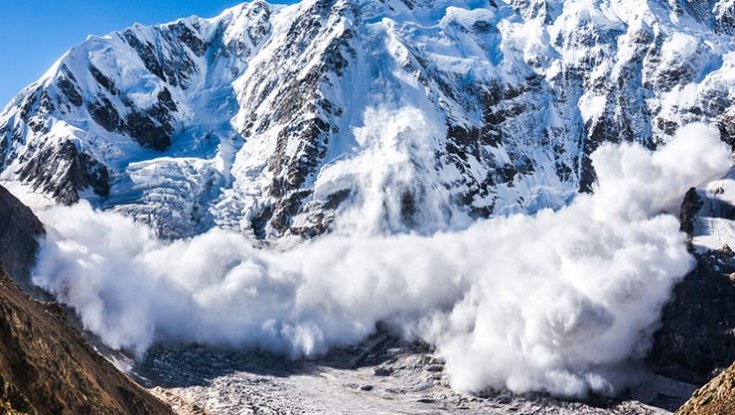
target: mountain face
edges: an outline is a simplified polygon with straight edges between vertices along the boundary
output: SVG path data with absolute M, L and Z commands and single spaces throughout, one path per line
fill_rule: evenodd
M 0 264 L 4 265 L 9 274 L 17 281 L 26 285 L 30 288 L 30 271 L 35 262 L 37 252 L 39 245 L 37 239 L 43 236 L 44 232 L 43 225 L 30 209 L 23 204 L 4 188 L 0 186 Z
M 288 235 L 313 236 L 333 228 L 337 217 L 342 228 L 365 232 L 431 231 L 464 226 L 474 218 L 563 206 L 575 192 L 589 190 L 595 178 L 588 155 L 603 142 L 637 141 L 651 148 L 666 140 L 684 123 L 704 121 L 718 126 L 725 140 L 735 143 L 735 38 L 735 2 L 674 0 L 566 0 L 307 0 L 285 7 L 258 0 L 235 7 L 212 19 L 193 17 L 158 26 L 136 26 L 101 37 L 93 37 L 64 54 L 42 78 L 22 91 L 0 115 L 0 168 L 3 179 L 23 181 L 69 205 L 83 198 L 153 225 L 162 236 L 173 238 L 193 235 L 215 226 L 239 231 L 262 240 Z
M 658 373 L 700 386 L 732 364 L 735 358 L 735 292 L 735 237 L 735 172 L 731 171 L 728 175 L 698 188 L 692 188 L 684 196 L 680 211 L 681 230 L 689 236 L 690 249 L 697 260 L 697 265 L 676 287 L 668 304 L 663 310 L 660 327 L 655 336 L 653 347 L 648 357 L 648 365 Z

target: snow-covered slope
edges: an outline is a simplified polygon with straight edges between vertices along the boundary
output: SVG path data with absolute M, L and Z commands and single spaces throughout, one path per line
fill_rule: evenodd
M 136 26 L 101 38 L 93 37 L 68 52 L 38 81 L 21 92 L 0 115 L 0 178 L 26 182 L 68 204 L 84 198 L 103 208 L 118 210 L 151 224 L 165 237 L 191 236 L 216 225 L 266 239 L 289 235 L 314 236 L 338 224 L 343 231 L 371 233 L 436 230 L 465 227 L 474 218 L 564 205 L 577 191 L 588 189 L 595 178 L 588 155 L 604 141 L 637 141 L 651 147 L 670 138 L 680 125 L 699 120 L 716 125 L 729 143 L 735 141 L 735 3 L 731 0 L 566 0 L 306 0 L 284 8 L 258 0 L 228 10 L 211 20 L 192 17 L 156 27 Z

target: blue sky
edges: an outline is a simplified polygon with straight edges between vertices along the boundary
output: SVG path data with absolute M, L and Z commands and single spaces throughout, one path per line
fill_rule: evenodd
M 101 35 L 127 27 L 136 22 L 146 24 L 163 23 L 182 17 L 193 15 L 208 17 L 216 15 L 225 8 L 239 4 L 243 0 L 0 0 L 0 14 L 3 18 L 0 27 L 0 89 L 0 108 L 4 107 L 9 100 L 24 87 L 39 78 L 54 61 L 69 48 L 83 41 L 90 34 Z M 293 3 L 293 0 L 276 0 L 271 3 Z

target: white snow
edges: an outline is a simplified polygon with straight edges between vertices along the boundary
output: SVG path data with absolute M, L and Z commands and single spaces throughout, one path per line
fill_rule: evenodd
M 156 104 L 158 93 L 167 88 L 176 102 L 174 145 L 163 154 L 143 149 L 127 136 L 108 132 L 92 121 L 85 106 L 67 109 L 69 113 L 38 114 L 50 127 L 50 132 L 36 133 L 23 126 L 23 140 L 13 143 L 15 154 L 1 177 L 13 180 L 23 157 L 30 156 L 40 141 L 69 139 L 112 169 L 112 195 L 101 205 L 146 220 L 173 237 L 193 236 L 215 225 L 249 235 L 252 221 L 264 207 L 276 202 L 270 193 L 273 180 L 286 174 L 272 169 L 279 135 L 318 116 L 332 127 L 324 154 L 301 187 L 314 192 L 306 201 L 323 202 L 336 190 L 349 189 L 355 197 L 375 182 L 361 179 L 377 159 L 420 164 L 409 188 L 394 189 L 388 198 L 394 205 L 405 190 L 435 189 L 443 202 L 419 203 L 424 218 L 410 228 L 424 232 L 468 226 L 467 210 L 453 201 L 472 188 L 481 188 L 483 194 L 473 197 L 473 208 L 490 208 L 498 215 L 564 206 L 578 189 L 580 158 L 584 142 L 580 126 L 610 115 L 608 106 L 614 104 L 604 86 L 625 72 L 643 55 L 650 59 L 637 38 L 641 30 L 663 38 L 658 61 L 645 62 L 638 78 L 628 79 L 631 97 L 642 94 L 634 103 L 654 115 L 649 126 L 634 113 L 631 121 L 640 142 L 665 141 L 671 136 L 660 129 L 661 121 L 670 119 L 680 125 L 695 121 L 712 121 L 686 113 L 687 108 L 707 104 L 707 93 L 735 94 L 734 42 L 689 19 L 671 19 L 671 10 L 661 5 L 620 1 L 599 4 L 581 0 L 548 5 L 551 25 L 540 18 L 526 19 L 506 6 L 495 9 L 485 1 L 418 1 L 413 10 L 396 0 L 383 5 L 374 2 L 340 0 L 299 51 L 291 51 L 291 26 L 318 4 L 311 0 L 284 7 L 259 1 L 236 6 L 211 19 L 192 17 L 156 27 L 134 26 L 130 30 L 141 42 L 150 41 L 166 59 L 190 59 L 194 66 L 186 87 L 171 85 L 152 73 L 119 33 L 89 39 L 66 54 L 37 82 L 55 96 L 64 66 L 74 75 L 85 99 L 104 94 L 123 118 L 128 111 L 121 101 L 123 95 L 140 109 Z M 483 127 L 483 107 L 477 95 L 487 85 L 499 84 L 501 89 L 523 91 L 535 75 L 546 84 L 496 105 L 493 111 L 524 111 L 496 126 L 502 141 L 497 145 L 484 145 L 459 166 L 448 154 L 429 155 L 426 148 L 445 148 L 446 121 L 470 128 Z M 308 102 L 327 99 L 342 115 L 329 114 L 316 105 L 302 108 L 275 124 L 269 118 L 284 105 L 296 84 L 335 52 L 329 49 L 347 35 L 340 53 L 348 61 L 343 75 L 325 74 Z M 379 112 L 397 113 L 416 111 L 417 127 L 402 138 L 433 132 L 412 143 L 363 142 L 370 117 Z M 213 45 L 201 58 L 169 34 L 181 25 Z M 484 180 L 501 166 L 514 167 L 528 159 L 534 170 L 485 189 Z M 156 187 L 163 181 L 201 190 L 196 214 L 192 217 L 192 202 L 179 193 L 162 198 Z M 90 62 L 113 81 L 122 95 L 108 94 L 88 72 Z M 369 227 L 370 231 L 399 232 L 408 228 L 383 208 L 384 225 Z M 304 142 L 287 139 L 280 158 L 290 160 L 300 157 Z M 135 163 L 161 164 L 160 173 L 171 177 L 146 179 Z M 672 69 L 692 74 L 692 83 L 663 85 Z M 0 115 L 0 123 L 21 124 L 18 101 Z M 578 68 L 581 85 L 562 78 L 569 68 Z M 659 85 L 652 92 L 640 92 L 636 83 Z M 304 207 L 299 217 L 304 220 L 316 212 Z M 160 210 L 176 212 L 166 217 L 149 213 Z M 354 3 L 360 12 L 354 15 L 350 6 Z M 187 163 L 188 169 L 171 167 Z M 280 236 L 270 229 L 267 236 Z
M 132 38 L 152 44 L 158 57 L 192 69 L 174 83 L 154 74 L 120 32 L 90 39 L 63 55 L 41 79 L 21 92 L 0 115 L 0 124 L 17 134 L 2 155 L 4 183 L 37 208 L 50 230 L 36 280 L 78 310 L 86 326 L 112 346 L 144 351 L 154 340 L 169 339 L 263 348 L 296 356 L 317 354 L 332 346 L 360 341 L 383 319 L 439 347 L 456 388 L 476 391 L 488 385 L 569 395 L 612 391 L 626 380 L 616 376 L 628 360 L 639 358 L 671 288 L 691 265 L 675 218 L 659 213 L 674 210 L 686 188 L 714 178 L 729 161 L 709 133 L 687 130 L 703 140 L 678 140 L 653 155 L 635 146 L 604 147 L 594 156 L 600 179 L 595 196 L 578 195 L 588 130 L 602 119 L 630 127 L 633 141 L 649 145 L 670 142 L 675 127 L 734 114 L 696 115 L 698 111 L 735 95 L 735 39 L 687 15 L 678 15 L 664 2 L 573 0 L 553 3 L 533 18 L 534 2 L 492 5 L 486 0 L 416 0 L 412 10 L 403 1 L 341 0 L 323 13 L 312 10 L 320 2 L 305 0 L 285 7 L 254 0 L 209 19 L 193 17 L 158 26 L 129 28 Z M 68 140 L 111 170 L 111 195 L 78 206 L 61 209 L 17 182 L 19 168 L 42 144 Z M 288 163 L 303 157 L 307 145 L 323 146 L 303 181 L 304 207 L 292 218 L 294 226 L 311 226 L 320 213 L 335 217 L 331 235 L 307 244 L 298 239 L 280 240 L 279 249 L 254 249 L 254 222 L 264 209 L 283 200 L 273 195 L 273 181 L 288 175 Z M 155 105 L 165 88 L 178 106 L 172 113 L 173 144 L 163 152 L 144 149 L 127 135 L 106 130 L 94 121 L 86 104 L 105 97 L 122 118 L 130 111 L 126 99 L 141 111 Z M 697 218 L 694 244 L 702 249 L 735 248 L 735 223 L 713 214 Z M 707 185 L 709 197 L 735 206 L 735 178 Z M 453 153 L 448 123 L 484 136 Z M 294 138 L 318 117 L 329 126 L 318 143 Z M 200 57 L 175 34 L 184 27 L 210 46 Z M 79 107 L 64 102 L 62 84 L 71 76 L 85 103 Z M 57 106 L 52 110 L 33 108 L 24 121 L 24 104 L 41 91 Z M 322 212 L 324 202 L 344 189 L 351 195 L 335 212 Z M 109 91 L 89 72 L 91 63 L 114 83 L 116 91 Z M 470 209 L 493 211 L 494 219 L 476 222 Z M 273 227 L 265 227 L 266 239 L 282 237 Z M 341 69 L 327 67 L 339 56 Z M 164 243 L 157 235 L 179 239 Z M 718 14 L 732 1 L 718 4 Z
M 256 249 L 243 236 L 215 229 L 195 238 L 168 243 L 158 240 L 151 229 L 115 213 L 94 211 L 88 204 L 37 210 L 48 230 L 33 281 L 76 310 L 86 327 L 111 346 L 143 353 L 155 340 L 178 340 L 200 344 L 260 348 L 294 357 L 319 355 L 333 346 L 353 344 L 372 334 L 378 321 L 388 322 L 409 337 L 419 337 L 437 346 L 454 389 L 475 393 L 487 387 L 506 388 L 516 392 L 545 391 L 564 396 L 581 396 L 590 391 L 613 394 L 630 381 L 627 363 L 644 357 L 660 311 L 674 286 L 694 265 L 675 216 L 661 213 L 687 189 L 721 174 L 730 167 L 730 150 L 706 127 L 690 127 L 654 154 L 636 145 L 603 146 L 593 157 L 600 179 L 593 195 L 580 195 L 566 208 L 476 222 L 464 231 L 431 235 L 359 236 L 350 222 L 342 232 L 284 250 Z M 411 178 L 412 170 L 388 163 L 384 173 L 366 177 L 368 185 L 360 217 L 370 227 L 385 191 L 373 182 L 394 189 L 393 182 Z

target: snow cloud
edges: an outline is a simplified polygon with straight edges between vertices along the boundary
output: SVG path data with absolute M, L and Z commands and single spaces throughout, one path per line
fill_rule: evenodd
M 477 222 L 463 230 L 422 235 L 334 234 L 284 250 L 257 249 L 242 236 L 216 229 L 192 239 L 172 242 L 159 241 L 150 229 L 121 215 L 97 211 L 84 202 L 72 207 L 52 207 L 38 212 L 48 230 L 33 281 L 75 309 L 86 327 L 112 347 L 128 349 L 142 355 L 155 341 L 180 341 L 239 347 L 258 347 L 295 357 L 324 353 L 332 346 L 356 343 L 374 331 L 377 322 L 387 322 L 406 334 L 435 344 L 456 390 L 473 392 L 488 387 L 506 387 L 514 391 L 543 391 L 575 397 L 591 391 L 613 393 L 626 382 L 626 367 L 647 353 L 653 329 L 673 287 L 693 266 L 675 216 L 662 213 L 676 206 L 687 189 L 725 173 L 730 165 L 730 151 L 709 128 L 697 125 L 684 128 L 673 141 L 653 152 L 632 144 L 604 145 L 592 156 L 599 180 L 593 195 L 579 195 L 570 205 L 558 211 L 543 210 L 533 216 L 517 215 Z M 382 192 L 382 176 L 370 182 L 367 191 Z M 368 205 L 371 218 L 376 207 Z

